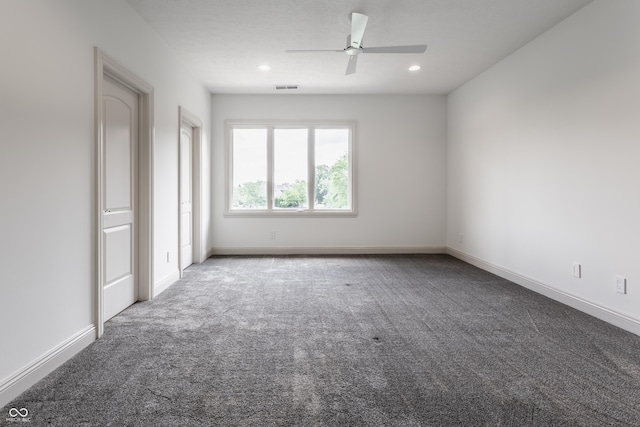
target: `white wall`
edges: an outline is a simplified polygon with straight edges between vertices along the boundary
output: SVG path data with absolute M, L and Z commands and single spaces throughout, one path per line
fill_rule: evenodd
M 126 3 L 121 1 L 73 0 L 3 0 L 0 5 L 0 183 L 2 206 L 0 210 L 0 368 L 0 392 L 5 391 L 9 379 L 51 354 L 51 350 L 91 327 L 94 321 L 95 254 L 94 139 L 94 45 L 98 47 L 155 88 L 154 222 L 154 278 L 156 284 L 168 277 L 177 277 L 178 106 L 182 105 L 203 119 L 206 144 L 209 138 L 210 94 L 188 72 L 162 42 Z M 166 262 L 166 251 L 171 253 L 171 262 Z M 205 187 L 203 194 L 208 195 L 211 188 Z M 209 207 L 209 196 L 202 203 Z M 205 179 L 210 165 L 207 160 Z
M 453 253 L 487 266 L 499 267 L 503 273 L 514 273 L 521 282 L 640 334 L 640 166 L 640 2 L 633 0 L 597 0 L 451 94 L 448 99 L 448 242 Z M 628 280 L 628 295 L 616 293 L 614 275 L 624 275 Z M 583 278 L 572 277 L 572 262 L 583 263 Z
M 338 251 L 417 251 L 442 250 L 445 244 L 445 172 L 446 102 L 443 96 L 390 96 L 214 95 L 212 113 L 213 182 L 213 227 L 210 245 L 215 253 L 271 252 Z M 359 214 L 356 218 L 224 218 L 225 173 L 224 156 L 224 123 L 225 119 L 274 119 L 357 120 L 356 160 L 357 164 L 357 203 Z M 269 240 L 270 231 L 276 231 L 276 240 Z

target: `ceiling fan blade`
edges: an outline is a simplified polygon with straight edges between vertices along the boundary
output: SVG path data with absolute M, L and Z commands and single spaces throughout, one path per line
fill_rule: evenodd
M 350 47 L 361 48 L 362 41 L 367 23 L 368 17 L 362 14 L 353 12 L 352 15 L 352 25 Z
M 344 52 L 344 50 L 328 50 L 316 49 L 312 49 L 310 50 L 285 50 L 285 53 L 309 53 L 328 52 Z
M 371 47 L 363 48 L 363 53 L 423 53 L 427 50 L 427 45 L 408 45 L 406 46 L 397 46 L 375 47 Z
M 350 75 L 355 73 L 357 64 L 357 55 L 353 55 L 355 56 L 349 56 L 349 59 L 346 70 L 345 75 Z

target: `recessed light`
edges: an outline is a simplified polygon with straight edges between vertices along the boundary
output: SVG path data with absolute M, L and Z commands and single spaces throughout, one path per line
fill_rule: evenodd
M 271 70 L 271 67 L 268 65 L 265 64 L 263 65 L 258 66 L 258 69 L 262 71 L 267 71 Z
M 408 68 L 409 71 L 417 71 L 421 69 L 422 68 L 418 65 L 413 65 Z

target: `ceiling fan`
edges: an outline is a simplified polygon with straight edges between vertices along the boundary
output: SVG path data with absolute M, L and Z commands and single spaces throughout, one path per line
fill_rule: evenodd
M 349 57 L 345 75 L 355 74 L 358 55 L 362 54 L 377 53 L 425 53 L 427 45 L 388 46 L 382 47 L 368 47 L 366 48 L 362 46 L 362 41 L 368 19 L 366 15 L 353 12 L 351 22 L 351 33 L 347 37 L 347 48 L 340 50 L 285 50 L 286 53 L 304 53 L 327 52 L 345 52 Z

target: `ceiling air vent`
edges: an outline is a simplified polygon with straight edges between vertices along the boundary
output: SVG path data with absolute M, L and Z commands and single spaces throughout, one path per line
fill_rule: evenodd
M 275 88 L 277 90 L 296 90 L 300 87 L 297 85 L 276 85 Z

